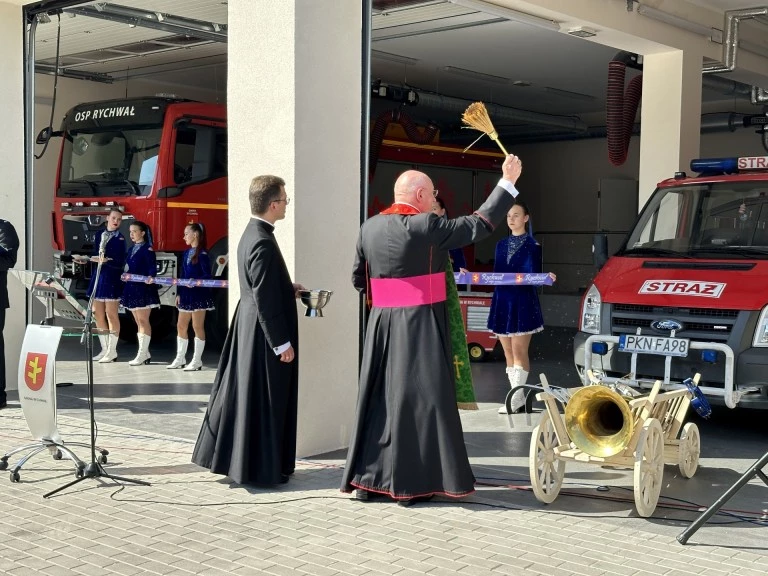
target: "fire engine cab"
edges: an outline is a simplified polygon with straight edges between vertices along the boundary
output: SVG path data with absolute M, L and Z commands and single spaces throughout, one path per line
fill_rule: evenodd
M 130 98 L 81 104 L 68 111 L 62 123 L 61 131 L 53 134 L 42 132 L 38 139 L 41 144 L 53 135 L 62 137 L 52 217 L 55 275 L 61 278 L 75 296 L 83 299 L 93 267 L 73 256 L 93 254 L 96 232 L 103 226 L 111 209 L 118 208 L 124 213 L 121 230 L 130 245 L 128 229 L 132 221 L 140 220 L 150 225 L 157 259 L 157 276 L 177 277 L 180 268 L 180 256 L 186 248 L 182 234 L 187 223 L 199 222 L 205 226 L 213 277 L 224 279 L 227 273 L 227 151 L 226 108 L 222 105 L 194 102 L 166 96 L 144 98 Z M 172 316 L 175 311 L 175 286 L 160 286 L 162 308 L 153 312 L 151 320 L 159 337 L 173 328 Z M 205 318 L 213 343 L 224 338 L 227 328 L 226 290 L 220 289 L 215 292 L 216 309 Z M 136 324 L 121 321 L 121 335 L 129 337 Z
M 574 344 L 575 366 L 586 383 L 588 369 L 606 382 L 621 382 L 637 388 L 649 388 L 656 379 L 662 380 L 664 390 L 679 387 L 682 381 L 697 372 L 702 373 L 702 390 L 714 404 L 768 409 L 768 157 L 747 157 L 692 160 L 690 169 L 698 175 L 690 177 L 682 172 L 660 183 L 642 211 L 623 245 L 600 269 L 581 301 L 579 328 Z

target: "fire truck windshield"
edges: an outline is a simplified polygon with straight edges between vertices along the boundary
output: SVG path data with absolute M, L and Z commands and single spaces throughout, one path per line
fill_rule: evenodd
M 66 133 L 61 164 L 61 181 L 57 193 L 58 197 L 98 197 L 128 195 L 148 195 L 154 178 L 162 131 L 161 127 L 124 128 L 104 128 L 99 131 L 92 130 Z
M 657 190 L 642 213 L 626 242 L 617 255 L 643 257 L 648 256 L 682 258 L 706 257 L 731 259 L 746 258 L 768 258 L 768 180 L 754 180 L 690 184 L 677 187 L 661 188 Z

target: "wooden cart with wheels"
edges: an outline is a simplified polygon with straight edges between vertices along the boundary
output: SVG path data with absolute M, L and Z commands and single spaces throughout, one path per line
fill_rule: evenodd
M 631 421 L 631 433 L 618 453 L 606 456 L 595 455 L 579 448 L 570 436 L 565 419 L 558 409 L 556 398 L 547 388 L 546 380 L 542 378 L 545 391 L 537 394 L 537 399 L 545 404 L 539 424 L 533 429 L 530 447 L 529 464 L 532 488 L 537 500 L 546 503 L 554 502 L 559 493 L 563 482 L 566 462 L 571 461 L 633 469 L 634 499 L 639 516 L 647 517 L 652 515 L 657 505 L 663 480 L 664 464 L 676 464 L 685 478 L 691 478 L 697 470 L 700 451 L 700 437 L 696 423 L 682 425 L 694 394 L 686 388 L 660 393 L 661 382 L 657 380 L 649 395 L 628 399 L 618 398 L 627 404 Z M 697 387 L 699 375 L 695 376 L 692 384 Z

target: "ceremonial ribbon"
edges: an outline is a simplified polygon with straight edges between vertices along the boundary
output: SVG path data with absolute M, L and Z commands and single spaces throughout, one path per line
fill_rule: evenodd
M 191 288 L 197 287 L 216 288 L 228 288 L 228 281 L 224 280 L 206 279 L 185 279 L 165 277 L 156 277 L 134 274 L 125 273 L 121 275 L 121 280 L 125 282 L 139 282 L 143 283 L 151 279 L 151 283 L 160 285 L 177 286 L 181 286 Z
M 506 273 L 484 272 L 456 272 L 454 276 L 457 284 L 486 285 L 498 286 L 509 285 L 534 285 L 536 286 L 543 285 L 553 286 L 553 281 L 549 273 Z

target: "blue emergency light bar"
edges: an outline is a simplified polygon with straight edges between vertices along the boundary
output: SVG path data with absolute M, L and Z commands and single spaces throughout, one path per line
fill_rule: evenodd
M 759 156 L 756 157 L 707 158 L 691 160 L 690 167 L 693 172 L 712 174 L 730 174 L 745 171 L 764 170 L 768 170 L 768 156 Z

